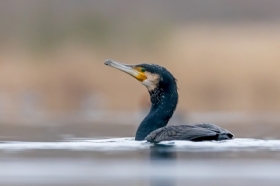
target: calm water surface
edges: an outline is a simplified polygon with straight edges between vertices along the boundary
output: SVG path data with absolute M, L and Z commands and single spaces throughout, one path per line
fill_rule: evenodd
M 164 186 L 187 185 L 279 185 L 280 181 L 280 140 L 263 140 L 239 138 L 230 141 L 214 142 L 197 142 L 177 141 L 165 142 L 155 145 L 145 142 L 137 142 L 130 138 L 110 138 L 108 139 L 68 139 L 63 141 L 49 142 L 32 142 L 8 141 L 0 143 L 0 160 L 1 164 L 0 171 L 0 185 L 77 185 L 81 186 L 94 185 L 141 185 Z

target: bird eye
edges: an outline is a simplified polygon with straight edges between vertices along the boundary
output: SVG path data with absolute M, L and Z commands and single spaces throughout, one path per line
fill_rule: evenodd
M 143 67 L 141 70 L 141 72 L 145 72 L 146 71 Z

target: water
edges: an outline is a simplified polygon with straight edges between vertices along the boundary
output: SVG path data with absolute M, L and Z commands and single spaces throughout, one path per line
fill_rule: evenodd
M 107 139 L 69 139 L 57 142 L 33 142 L 13 141 L 1 142 L 0 147 L 0 185 L 77 185 L 81 186 L 94 185 L 141 185 L 164 186 L 189 185 L 279 185 L 280 181 L 280 140 L 264 140 L 240 138 L 228 141 L 216 142 L 200 142 L 178 141 L 163 142 L 157 145 L 150 144 L 144 141 L 134 141 L 133 138 L 109 138 Z
M 106 151 L 104 152 L 113 151 L 131 151 L 144 149 L 147 150 L 156 145 L 145 141 L 136 141 L 132 138 L 120 138 L 98 139 L 72 139 L 66 140 L 62 142 L 28 142 L 12 141 L 2 142 L 0 145 L 0 151 L 17 151 L 40 150 L 58 150 L 81 151 Z M 180 141 L 167 141 L 157 144 L 157 146 L 165 146 L 174 151 L 197 152 L 231 151 L 256 151 L 261 150 L 276 151 L 280 151 L 280 140 L 267 140 L 253 139 L 240 138 L 231 140 L 223 141 L 208 141 L 202 142 Z

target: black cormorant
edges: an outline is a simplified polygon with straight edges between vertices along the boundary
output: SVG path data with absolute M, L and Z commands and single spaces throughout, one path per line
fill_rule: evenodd
M 233 134 L 230 132 L 216 125 L 208 123 L 195 124 L 191 125 L 186 125 L 166 126 L 176 108 L 178 101 L 178 96 L 176 79 L 174 77 L 166 68 L 155 64 L 144 64 L 132 65 L 124 64 L 111 60 L 106 60 L 104 64 L 120 70 L 132 76 L 146 86 L 150 94 L 151 105 L 152 105 L 149 113 L 140 124 L 137 130 L 135 138 L 136 141 L 145 140 L 156 143 L 161 141 L 178 140 L 200 141 L 217 140 L 227 140 L 233 138 Z

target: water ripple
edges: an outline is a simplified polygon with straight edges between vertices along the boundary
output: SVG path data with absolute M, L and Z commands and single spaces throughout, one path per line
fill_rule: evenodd
M 0 151 L 11 151 L 42 150 L 61 150 L 84 151 L 106 151 L 110 150 L 115 151 L 127 151 L 143 149 L 147 149 L 154 144 L 149 143 L 145 141 L 136 141 L 132 138 L 110 138 L 108 139 L 87 139 L 79 140 L 75 139 L 57 142 L 33 142 L 11 141 L 2 142 L 0 145 Z M 161 145 L 173 146 L 172 150 L 181 151 L 254 151 L 263 150 L 276 151 L 280 151 L 280 140 L 263 140 L 257 139 L 237 138 L 237 139 L 225 141 L 208 141 L 202 142 L 180 141 L 169 141 L 158 143 Z

